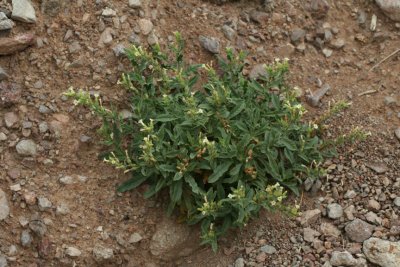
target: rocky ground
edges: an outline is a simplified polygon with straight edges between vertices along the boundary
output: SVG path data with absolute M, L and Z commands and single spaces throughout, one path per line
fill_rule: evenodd
M 106 1 L 22 0 L 1 1 L 0 8 L 0 266 L 252 266 L 400 266 L 400 132 L 399 65 L 400 17 L 400 0 L 355 1 L 346 0 L 272 1 L 233 1 L 219 6 L 215 1 L 143 0 Z M 339 100 L 352 101 L 352 106 L 329 122 L 328 139 L 357 126 L 372 133 L 367 142 L 341 147 L 338 156 L 325 162 L 329 174 L 317 181 L 307 181 L 301 198 L 302 214 L 299 218 L 288 218 L 279 214 L 263 214 L 246 228 L 232 233 L 222 240 L 218 254 L 197 245 L 196 229 L 190 229 L 164 216 L 162 200 L 146 200 L 141 197 L 144 188 L 125 194 L 117 194 L 114 188 L 126 177 L 97 159 L 102 148 L 95 130 L 99 123 L 88 110 L 76 107 L 61 94 L 71 85 L 100 93 L 105 104 L 118 103 L 122 109 L 125 103 L 124 92 L 115 84 L 127 65 L 121 53 L 131 43 L 146 46 L 157 43 L 165 45 L 172 41 L 173 31 L 180 31 L 186 40 L 186 56 L 190 62 L 211 62 L 228 46 L 248 51 L 246 74 L 257 76 L 262 65 L 278 58 L 290 58 L 290 82 L 302 98 L 308 110 L 310 120 L 326 111 L 331 104 Z

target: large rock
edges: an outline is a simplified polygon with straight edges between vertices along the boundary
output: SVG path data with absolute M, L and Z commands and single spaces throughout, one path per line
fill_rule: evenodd
M 31 23 L 35 23 L 36 21 L 36 17 L 35 10 L 30 0 L 12 0 L 12 9 L 13 7 L 12 14 L 12 19 L 17 20 L 24 22 Z
M 199 41 L 202 47 L 208 51 L 214 54 L 218 54 L 220 51 L 220 46 L 219 39 L 212 37 L 200 36 L 199 39 Z
M 35 38 L 35 36 L 31 34 L 22 34 L 14 37 L 4 37 L 0 38 L 0 55 L 10 55 L 17 52 L 21 51 L 34 44 Z
M 315 209 L 313 210 L 309 210 L 302 212 L 302 215 L 300 219 L 300 222 L 302 226 L 308 226 L 316 222 L 321 216 L 321 212 L 319 209 Z
M 37 147 L 34 141 L 29 139 L 27 140 L 21 140 L 16 146 L 17 153 L 24 156 L 35 156 L 37 151 Z
M 400 0 L 376 0 L 376 2 L 386 15 L 393 20 L 398 21 L 400 21 Z
M 7 201 L 5 192 L 0 189 L 0 221 L 1 221 L 7 218 L 10 212 L 10 207 L 9 209 L 8 201 Z
M 346 251 L 340 252 L 338 251 L 334 251 L 330 260 L 331 265 L 334 266 L 354 266 L 357 264 L 357 260 L 348 252 Z
M 363 252 L 369 261 L 382 267 L 400 267 L 400 242 L 393 242 L 376 238 L 371 238 L 363 242 Z
M 198 232 L 190 228 L 189 226 L 178 223 L 171 218 L 165 217 L 163 221 L 159 223 L 150 243 L 150 247 L 151 253 L 155 256 L 164 260 L 170 260 L 189 255 L 197 249 L 200 243 L 198 236 Z
M 348 237 L 353 241 L 358 242 L 362 242 L 371 237 L 372 233 L 374 229 L 374 226 L 369 224 L 366 222 L 359 219 L 356 219 L 346 225 L 345 230 Z
M 105 247 L 101 245 L 97 244 L 93 249 L 92 251 L 96 261 L 100 262 L 109 260 L 113 258 L 114 257 L 114 253 L 112 249 L 110 248 Z

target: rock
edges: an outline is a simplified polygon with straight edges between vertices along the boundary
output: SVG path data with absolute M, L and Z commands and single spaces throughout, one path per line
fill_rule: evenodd
M 357 218 L 345 226 L 345 231 L 348 237 L 353 241 L 358 242 L 362 242 L 367 239 L 371 236 L 374 229 L 374 226 L 371 225 L 364 221 Z
M 42 2 L 41 9 L 43 13 L 49 16 L 56 16 L 61 10 L 65 5 L 65 0 L 42 0 Z
M 235 38 L 236 34 L 235 30 L 230 27 L 231 26 L 225 25 L 222 27 L 222 31 L 227 39 L 231 41 L 233 41 Z
M 372 162 L 365 165 L 370 168 L 370 169 L 374 171 L 378 174 L 382 174 L 386 172 L 388 169 L 389 168 L 385 165 L 387 164 L 375 162 Z
M 28 23 L 35 23 L 36 21 L 36 16 L 34 8 L 30 0 L 12 0 L 12 16 L 11 14 L 12 19 Z
M 71 257 L 78 257 L 83 253 L 80 250 L 74 247 L 67 247 L 65 251 L 65 254 Z
M 140 19 L 138 23 L 138 24 L 143 35 L 148 35 L 153 29 L 153 23 L 148 19 Z
M 38 197 L 38 202 L 39 210 L 44 211 L 48 209 L 50 209 L 53 204 L 48 199 L 44 197 Z
M 300 224 L 303 226 L 308 226 L 316 222 L 321 216 L 321 212 L 319 209 L 315 209 L 313 210 L 308 210 L 302 213 L 300 220 Z
M 296 44 L 304 40 L 305 34 L 306 36 L 306 31 L 300 28 L 297 28 L 293 30 L 290 35 L 290 38 L 293 43 Z
M 186 256 L 190 254 L 197 249 L 199 245 L 197 233 L 196 231 L 191 231 L 190 227 L 186 225 L 178 223 L 171 218 L 165 217 L 159 224 L 158 222 L 156 230 L 150 242 L 150 250 L 153 255 L 164 260 L 171 260 L 175 258 Z
M 329 44 L 331 45 L 329 46 L 335 49 L 340 49 L 344 47 L 345 45 L 345 40 L 341 38 L 339 38 L 331 40 Z
M 13 21 L 7 18 L 6 14 L 5 14 L 2 12 L 0 12 L 0 31 L 7 30 L 9 30 L 13 28 L 14 26 L 15 25 Z
M 142 240 L 144 238 L 138 233 L 133 233 L 130 237 L 128 242 L 132 244 L 132 243 L 136 243 Z
M 97 244 L 93 249 L 92 251 L 94 256 L 96 260 L 100 262 L 106 260 L 112 259 L 114 257 L 114 253 L 112 249 L 110 248 L 105 247 L 101 245 Z
M 395 206 L 400 207 L 400 197 L 396 197 L 393 202 Z
M 4 121 L 7 128 L 11 128 L 17 123 L 19 119 L 17 115 L 13 112 L 8 112 L 4 114 Z
M 200 36 L 199 39 L 199 41 L 202 47 L 206 49 L 208 51 L 214 54 L 218 54 L 220 51 L 220 44 L 218 39 L 213 37 Z
M 8 265 L 6 257 L 0 253 L 0 267 L 7 267 Z
M 71 176 L 66 175 L 68 176 L 64 176 L 59 179 L 60 183 L 66 185 L 70 185 L 75 183 L 75 181 L 73 177 Z
M 29 232 L 29 230 L 23 230 L 21 234 L 20 241 L 21 241 L 21 245 L 24 247 L 29 247 L 31 245 L 32 241 L 32 237 Z
M 273 254 L 277 252 L 276 248 L 270 245 L 265 245 L 261 247 L 260 250 L 265 253 L 268 254 Z
M 319 232 L 314 230 L 311 228 L 308 227 L 303 229 L 303 239 L 308 242 L 312 243 L 314 241 L 315 237 L 321 236 Z
M 118 57 L 125 55 L 125 45 L 121 44 L 118 44 L 112 48 L 113 51 L 115 56 Z
M 396 267 L 400 266 L 400 242 L 393 242 L 376 238 L 371 238 L 364 241 L 363 246 L 363 252 L 369 261 L 382 267 Z
M 109 27 L 107 27 L 102 33 L 100 36 L 100 39 L 98 43 L 98 46 L 102 47 L 107 46 L 111 44 L 113 40 L 113 35 L 115 35 L 115 33 L 113 29 Z
M 0 38 L 0 55 L 10 55 L 17 52 L 21 51 L 34 44 L 35 40 L 35 39 L 34 35 L 30 34 L 23 34 L 12 37 L 4 37 Z
M 326 17 L 330 8 L 330 7 L 327 1 L 325 0 L 312 0 L 311 3 L 310 7 L 312 16 L 318 19 L 322 19 Z
M 328 58 L 333 54 L 333 50 L 332 50 L 328 48 L 324 48 L 322 51 L 322 53 L 326 56 L 324 57 Z
M 376 0 L 376 2 L 378 5 L 388 17 L 395 21 L 400 21 L 400 1 L 398 0 Z
M 24 192 L 23 195 L 23 197 L 25 201 L 28 205 L 32 205 L 36 204 L 36 194 L 33 192 Z
M 5 192 L 1 189 L 0 190 L 0 221 L 2 221 L 6 219 L 9 216 L 10 210 L 6 196 Z
M 113 17 L 117 15 L 116 11 L 108 7 L 106 7 L 102 12 L 102 16 L 107 17 Z
M 265 12 L 258 11 L 254 9 L 250 12 L 250 19 L 254 21 L 254 22 L 261 23 L 259 24 L 267 23 L 269 18 L 269 14 Z
M 292 44 L 288 43 L 286 44 L 284 44 L 278 47 L 276 51 L 278 57 L 283 58 L 290 58 L 293 54 L 295 52 L 295 48 Z
M 250 70 L 249 77 L 250 79 L 254 79 L 257 80 L 261 78 L 268 79 L 269 75 L 266 69 L 266 65 L 264 64 L 257 64 Z
M 322 223 L 320 227 L 320 229 L 321 233 L 325 236 L 337 238 L 340 237 L 341 233 L 339 229 L 335 226 L 333 224 L 327 223 Z
M 345 193 L 344 198 L 347 199 L 352 199 L 357 196 L 357 193 L 353 190 L 349 190 Z
M 69 207 L 64 203 L 62 203 L 56 207 L 56 214 L 59 215 L 65 215 L 69 213 L 70 211 Z
M 385 96 L 384 100 L 384 104 L 387 106 L 393 106 L 397 104 L 397 99 L 395 97 L 389 96 Z
M 75 41 L 71 43 L 68 47 L 69 51 L 71 54 L 79 52 L 82 49 L 80 43 L 77 41 Z
M 382 219 L 375 213 L 371 211 L 369 212 L 365 215 L 366 220 L 371 223 L 379 226 L 380 225 L 382 224 Z
M 17 153 L 24 156 L 35 156 L 37 151 L 37 147 L 34 141 L 32 140 L 29 139 L 25 140 L 21 140 L 16 146 Z
M 400 127 L 399 127 L 395 130 L 395 134 L 396 138 L 400 141 Z
M 6 141 L 8 138 L 6 134 L 2 132 L 0 132 L 0 141 Z
M 348 252 L 346 251 L 341 252 L 337 251 L 334 251 L 332 254 L 330 261 L 331 265 L 334 266 L 354 266 L 357 264 L 357 260 Z
M 332 219 L 338 219 L 343 216 L 343 211 L 342 207 L 338 204 L 336 203 L 332 203 L 327 206 L 327 209 L 328 217 Z
M 129 7 L 134 8 L 140 8 L 142 4 L 141 1 L 142 0 L 129 0 Z
M 245 267 L 245 263 L 243 258 L 239 257 L 241 258 L 237 258 L 234 264 L 234 267 Z
M 140 36 L 133 32 L 129 37 L 128 40 L 129 42 L 137 46 L 140 46 L 141 42 L 141 40 Z
M 0 81 L 1 81 L 5 80 L 9 78 L 9 76 L 5 70 L 1 67 L 0 68 Z
M 373 199 L 370 199 L 368 202 L 368 209 L 376 212 L 380 210 L 381 208 L 381 206 L 379 202 Z
M 33 220 L 29 222 L 29 228 L 37 235 L 41 237 L 43 237 L 47 231 L 47 228 L 45 224 L 40 220 Z

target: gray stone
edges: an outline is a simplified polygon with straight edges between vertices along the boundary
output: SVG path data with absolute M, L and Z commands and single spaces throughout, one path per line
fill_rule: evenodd
M 315 209 L 313 210 L 308 210 L 302 213 L 300 220 L 301 225 L 304 226 L 308 226 L 316 222 L 321 216 L 321 212 L 319 209 Z
M 379 202 L 373 199 L 370 199 L 368 202 L 368 209 L 369 209 L 376 212 L 380 210 L 381 208 L 381 206 Z
M 331 265 L 334 266 L 354 266 L 357 264 L 357 260 L 348 252 L 346 251 L 340 252 L 338 251 L 334 251 L 330 260 Z
M 30 0 L 12 0 L 12 16 L 11 14 L 12 19 L 28 23 L 35 23 L 37 19 L 36 20 L 36 16 L 34 8 Z
M 369 261 L 378 265 L 382 267 L 396 267 L 400 266 L 400 242 L 393 242 L 376 238 L 371 238 L 363 242 L 363 252 Z
M 7 19 L 4 19 L 0 20 L 0 31 L 7 30 L 11 30 L 14 26 L 15 25 L 13 21 L 9 19 L 5 18 Z M 0 13 L 2 13 L 1 11 Z
M 290 38 L 293 43 L 296 44 L 302 41 L 303 41 L 304 38 L 306 34 L 306 31 L 300 28 L 295 28 L 291 33 Z
M 400 141 L 400 127 L 399 127 L 395 130 L 394 134 L 395 133 L 396 138 Z
M 6 79 L 8 79 L 9 76 L 5 70 L 1 67 L 0 68 L 0 81 L 2 81 Z
M 23 230 L 21 234 L 20 241 L 21 241 L 21 245 L 24 247 L 29 247 L 31 245 L 32 241 L 32 237 L 29 232 L 29 230 Z
M 145 18 L 138 20 L 138 24 L 143 35 L 148 35 L 153 29 L 153 23 L 148 19 L 143 19 Z
M 380 225 L 382 224 L 382 219 L 375 213 L 371 211 L 369 212 L 365 215 L 366 220 L 371 223 L 379 226 Z
M 44 105 L 40 105 L 39 108 L 39 112 L 43 114 L 47 114 L 51 112 L 51 111 L 48 107 Z
M 118 57 L 125 55 L 125 46 L 122 44 L 118 44 L 112 48 L 113 51 L 115 56 Z
M 314 229 L 308 227 L 303 229 L 303 239 L 308 242 L 312 243 L 314 241 L 315 237 L 321 236 L 319 232 L 314 230 Z
M 265 78 L 263 79 L 268 79 L 269 74 L 268 73 L 266 69 L 266 64 L 256 64 L 251 70 L 249 74 L 249 78 L 252 79 L 256 79 L 254 80 Z
M 366 164 L 368 168 L 369 167 L 372 170 L 376 172 L 377 174 L 381 174 L 385 173 L 388 169 L 388 168 L 385 163 L 373 162 Z
M 38 197 L 38 206 L 40 211 L 44 211 L 51 208 L 52 207 L 52 203 L 45 197 Z
M 69 206 L 64 203 L 62 203 L 56 207 L 56 214 L 59 215 L 65 215 L 69 213 L 70 211 Z
M 64 176 L 59 179 L 60 183 L 64 184 L 65 185 L 70 185 L 75 183 L 75 181 L 73 177 L 71 176 L 65 175 L 67 176 Z
M 142 4 L 141 1 L 142 0 L 129 0 L 129 7 L 134 8 L 140 8 Z
M 199 39 L 199 41 L 202 47 L 208 51 L 214 54 L 218 54 L 220 51 L 220 46 L 219 39 L 212 37 L 200 36 Z
M 389 106 L 396 105 L 397 101 L 398 100 L 394 97 L 390 96 L 385 96 L 384 100 L 384 104 L 387 106 Z
M 107 6 L 104 10 L 103 8 L 102 15 L 102 16 L 107 17 L 113 17 L 117 15 L 116 11 L 108 7 Z
M 131 243 L 136 243 L 142 240 L 144 238 L 138 233 L 133 233 L 130 237 L 128 242 Z
M 79 52 L 82 48 L 79 42 L 77 41 L 75 41 L 71 43 L 68 47 L 70 53 L 73 54 L 71 53 L 75 53 Z
M 0 253 L 0 267 L 7 267 L 8 265 L 6 257 Z
M 349 190 L 345 193 L 344 198 L 347 199 L 354 199 L 352 198 L 356 197 L 357 193 L 353 190 Z
M 241 258 L 237 258 L 234 264 L 234 267 L 245 267 L 244 259 L 240 257 Z
M 393 202 L 395 206 L 400 207 L 400 197 L 396 197 L 394 200 L 394 202 Z
M 358 242 L 362 242 L 370 237 L 371 237 L 372 233 L 374 229 L 374 226 L 369 224 L 366 222 L 357 218 L 345 226 L 345 231 L 348 237 L 353 241 Z
M 321 232 L 324 236 L 337 238 L 340 237 L 341 233 L 339 229 L 337 227 L 330 223 L 322 223 L 320 227 L 320 230 Z
M 335 49 L 340 49 L 344 47 L 345 45 L 345 40 L 341 38 L 336 38 L 338 39 L 334 39 L 330 41 L 330 46 Z
M 235 30 L 230 27 L 231 26 L 225 25 L 222 27 L 222 31 L 227 39 L 231 41 L 233 41 L 235 38 L 236 34 Z
M 338 204 L 336 203 L 332 203 L 327 206 L 327 209 L 328 217 L 332 219 L 338 219 L 343 216 L 343 211 L 342 207 Z
M 115 35 L 115 34 L 114 30 L 110 27 L 107 27 L 102 33 L 100 36 L 100 39 L 98 44 L 100 47 L 107 46 L 111 44 L 113 40 L 113 35 Z
M 388 17 L 395 21 L 400 21 L 400 1 L 398 0 L 376 0 L 376 2 L 378 5 Z
M 333 50 L 332 50 L 328 48 L 324 48 L 322 51 L 322 52 L 325 56 L 327 58 L 331 57 L 332 53 L 333 55 Z
M 8 112 L 4 114 L 4 121 L 7 128 L 11 128 L 12 127 L 17 123 L 19 119 L 17 115 L 13 112 Z
M 83 253 L 80 250 L 74 247 L 67 247 L 65 251 L 65 254 L 71 257 L 78 257 Z
M 128 40 L 129 42 L 137 46 L 140 46 L 141 44 L 141 40 L 140 36 L 133 32 L 129 37 Z
M 37 147 L 34 141 L 32 140 L 29 139 L 25 140 L 21 140 L 16 146 L 17 153 L 24 156 L 35 156 L 37 151 Z
M 159 224 L 158 222 L 156 230 L 150 242 L 150 252 L 155 256 L 164 260 L 170 260 L 188 255 L 198 248 L 199 244 L 198 239 L 198 233 L 195 231 L 191 231 L 190 227 L 186 225 L 178 223 L 171 218 L 165 217 Z
M 114 253 L 112 249 L 110 248 L 105 247 L 101 245 L 97 244 L 93 249 L 92 251 L 94 256 L 96 260 L 100 262 L 106 260 L 112 259 L 114 257 Z
M 5 219 L 9 216 L 10 210 L 8 202 L 6 196 L 5 192 L 1 189 L 0 190 L 0 221 L 1 221 Z
M 56 16 L 61 10 L 64 6 L 65 4 L 65 0 L 42 0 L 42 2 L 41 9 L 44 14 L 51 16 Z
M 39 125 L 39 130 L 41 134 L 42 132 L 42 134 L 47 132 L 49 129 L 47 122 L 41 122 Z
M 253 9 L 250 13 L 250 19 L 254 21 L 255 22 L 262 24 L 268 22 L 268 20 L 270 16 L 268 13 L 264 12 L 258 11 L 255 9 Z
M 37 235 L 41 237 L 45 235 L 47 231 L 47 228 L 45 224 L 40 220 L 33 220 L 29 222 L 29 228 Z
M 261 247 L 260 250 L 265 253 L 268 254 L 273 254 L 277 252 L 276 248 L 270 245 L 265 245 Z
M 2 132 L 0 132 L 0 141 L 6 141 L 8 138 L 6 134 Z

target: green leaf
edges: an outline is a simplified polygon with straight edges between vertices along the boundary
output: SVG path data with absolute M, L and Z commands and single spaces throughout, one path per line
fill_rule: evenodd
M 170 197 L 172 202 L 177 203 L 180 201 L 182 194 L 182 180 L 177 181 L 173 182 L 171 186 L 170 187 Z
M 227 161 L 217 166 L 213 173 L 208 177 L 208 183 L 213 183 L 217 181 L 220 178 L 227 172 L 229 168 L 232 164 L 232 162 L 231 161 Z
M 187 184 L 191 187 L 192 191 L 194 194 L 198 194 L 202 193 L 202 191 L 195 180 L 191 175 L 185 175 L 184 179 Z
M 120 185 L 117 189 L 118 192 L 125 192 L 133 189 L 139 186 L 144 182 L 146 181 L 147 177 L 143 176 L 138 173 L 136 173 L 136 175 L 131 178 Z
M 177 181 L 182 179 L 181 178 L 183 177 L 183 174 L 180 172 L 176 172 L 174 176 L 173 181 Z

